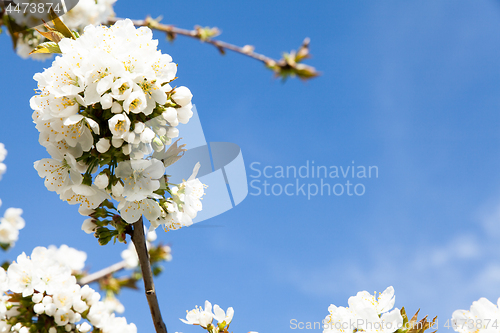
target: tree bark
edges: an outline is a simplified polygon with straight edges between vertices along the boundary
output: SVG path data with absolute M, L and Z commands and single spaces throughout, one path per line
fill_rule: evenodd
M 167 333 L 167 328 L 162 318 L 155 290 L 152 272 L 144 232 L 143 219 L 142 216 L 137 222 L 133 224 L 133 229 L 132 240 L 138 255 L 144 283 L 146 296 L 150 309 L 155 328 L 157 333 Z

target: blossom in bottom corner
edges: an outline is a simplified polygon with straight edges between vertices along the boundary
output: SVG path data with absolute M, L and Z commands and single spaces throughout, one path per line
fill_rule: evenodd
M 113 312 L 119 312 L 123 310 L 121 304 L 112 300 L 100 301 L 100 294 L 92 289 L 88 285 L 82 286 L 78 285 L 74 273 L 84 266 L 85 253 L 63 245 L 59 248 L 52 247 L 48 248 L 40 247 L 35 248 L 30 257 L 23 253 L 9 267 L 6 272 L 0 267 L 0 287 L 5 294 L 0 299 L 0 332 L 46 332 L 50 333 L 65 332 L 89 332 L 118 333 L 137 333 L 137 328 L 133 323 L 128 324 L 125 318 L 115 316 Z M 34 309 L 27 318 L 24 308 Z
M 338 307 L 332 304 L 327 310 L 331 313 L 324 319 L 324 333 L 350 333 L 355 331 L 363 331 L 369 333 L 394 333 L 403 323 L 403 319 L 398 308 L 391 310 L 395 302 L 394 291 L 393 286 L 389 287 L 376 298 L 376 294 L 371 294 L 366 291 L 358 292 L 356 296 L 350 297 L 348 301 L 349 307 Z
M 498 300 L 496 305 L 484 297 L 478 300 L 473 302 L 469 310 L 457 310 L 452 313 L 452 327 L 456 332 L 465 333 L 498 333 L 500 330 L 500 297 Z
M 211 333 L 227 332 L 234 315 L 234 311 L 232 307 L 229 307 L 226 312 L 223 310 L 216 304 L 213 307 L 213 314 L 212 311 L 212 304 L 207 300 L 205 303 L 205 309 L 197 306 L 192 310 L 187 312 L 186 319 L 179 319 L 184 323 L 192 325 L 198 325 L 205 329 Z M 213 319 L 217 320 L 217 324 L 215 325 L 212 323 Z
M 187 312 L 186 319 L 179 319 L 186 324 L 195 325 L 199 325 L 204 328 L 207 328 L 212 322 L 214 316 L 212 312 L 212 304 L 207 300 L 205 303 L 205 308 L 203 309 L 197 306 L 192 310 Z
M 225 313 L 219 306 L 220 305 L 215 304 L 213 309 L 214 317 L 217 320 L 219 328 L 223 329 L 224 327 L 229 326 L 232 321 L 234 314 L 234 309 L 230 306 Z

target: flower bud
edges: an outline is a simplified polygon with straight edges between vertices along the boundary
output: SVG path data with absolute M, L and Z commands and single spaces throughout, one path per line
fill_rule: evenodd
M 121 147 L 124 141 L 122 138 L 112 138 L 111 144 L 112 142 L 113 147 L 117 148 Z
M 118 102 L 114 102 L 111 107 L 111 112 L 115 114 L 118 114 L 122 112 L 123 110 L 122 106 Z
M 141 122 L 137 122 L 136 124 L 135 122 L 134 132 L 138 134 L 141 134 L 143 132 L 145 128 L 145 124 Z
M 78 332 L 85 333 L 89 332 L 92 328 L 87 322 L 85 322 L 77 326 L 78 330 Z
M 45 306 L 41 303 L 39 303 L 34 305 L 33 310 L 36 314 L 40 314 L 44 313 L 45 310 Z
M 176 126 L 171 123 L 173 123 L 177 121 L 177 112 L 175 108 L 172 107 L 168 107 L 162 114 L 163 118 L 168 122 L 174 126 Z
M 183 107 L 191 103 L 191 100 L 193 96 L 191 92 L 187 87 L 183 86 L 176 88 L 174 94 L 173 93 L 172 98 L 179 106 Z
M 128 155 L 130 155 L 132 147 L 128 144 L 126 144 L 122 146 L 122 150 L 123 154 Z
M 165 136 L 167 131 L 164 127 L 162 127 L 158 128 L 156 131 L 155 129 L 156 134 L 160 137 Z
M 167 136 L 167 137 L 171 138 L 175 138 L 178 137 L 179 134 L 179 130 L 175 127 L 171 127 L 168 129 Z
M 96 148 L 99 153 L 104 153 L 108 151 L 110 147 L 110 143 L 109 139 L 104 138 L 100 138 L 96 145 Z
M 178 117 L 178 121 L 183 124 L 186 124 L 192 116 L 193 115 L 192 106 L 190 103 L 189 105 L 181 108 L 177 109 Z
M 81 206 L 79 209 L 79 213 L 84 216 L 90 216 L 96 211 L 93 209 L 91 209 L 84 207 Z
M 98 238 L 98 241 L 100 245 L 105 245 L 110 242 L 113 237 L 117 233 L 116 230 L 110 230 L 104 227 L 100 227 L 96 229 L 95 233 L 95 237 Z
M 151 142 L 155 137 L 155 133 L 149 128 L 145 128 L 143 132 L 141 133 L 140 138 L 141 142 L 146 143 L 151 143 Z
M 100 189 L 105 189 L 109 184 L 109 178 L 107 174 L 105 173 L 100 173 L 99 176 L 98 174 L 94 180 L 94 184 Z
M 72 317 L 72 322 L 75 323 L 81 321 L 82 318 L 80 313 L 76 312 L 75 311 L 73 318 Z
M 54 303 L 50 303 L 45 306 L 45 313 L 49 316 L 53 316 L 55 313 L 57 309 L 56 305 Z
M 74 310 L 82 313 L 88 309 L 88 305 L 83 300 L 79 299 L 78 299 L 74 301 L 73 306 Z
M 42 300 L 44 296 L 43 297 L 43 293 L 34 293 L 32 297 L 32 301 L 35 303 L 40 303 Z
M 89 218 L 84 221 L 81 228 L 85 233 L 89 234 L 93 233 L 98 226 L 94 223 L 92 218 Z
M 163 143 L 159 138 L 155 137 L 152 142 L 153 149 L 158 152 L 159 151 L 163 151 L 165 147 Z
M 110 94 L 104 94 L 100 99 L 100 103 L 102 107 L 103 111 L 104 110 L 112 108 L 113 103 L 113 99 Z
M 112 192 L 113 196 L 118 197 L 119 197 L 123 194 L 124 190 L 124 186 L 120 183 L 122 182 L 117 182 L 116 184 L 112 186 Z

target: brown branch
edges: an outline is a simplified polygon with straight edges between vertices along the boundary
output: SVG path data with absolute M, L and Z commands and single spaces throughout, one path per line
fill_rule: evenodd
M 167 333 L 167 329 L 163 321 L 160 310 L 158 301 L 155 290 L 152 272 L 150 264 L 149 255 L 146 245 L 142 215 L 139 220 L 133 224 L 133 229 L 132 240 L 138 255 L 145 287 L 145 291 L 155 328 L 157 333 Z
M 126 268 L 126 263 L 125 261 L 121 261 L 94 273 L 85 276 L 78 281 L 79 284 L 82 285 L 88 284 L 99 281 L 101 279 L 116 272 L 120 271 Z
M 177 35 L 187 36 L 212 45 L 216 47 L 224 55 L 226 49 L 246 56 L 259 61 L 265 64 L 269 68 L 275 72 L 276 76 L 284 77 L 297 75 L 301 79 L 309 79 L 321 75 L 314 67 L 299 63 L 304 59 L 309 57 L 309 53 L 308 48 L 310 39 L 306 38 L 300 48 L 297 52 L 293 51 L 289 54 L 285 54 L 283 58 L 279 60 L 274 59 L 264 55 L 254 52 L 252 46 L 248 45 L 242 47 L 219 40 L 204 36 L 201 32 L 203 30 L 197 28 L 193 30 L 184 29 L 173 26 L 160 23 L 148 16 L 145 20 L 131 20 L 135 26 L 141 26 L 148 27 L 153 30 L 165 32 L 171 40 Z M 108 19 L 108 24 L 111 25 L 122 19 L 115 17 Z
M 148 27 L 151 29 L 175 35 L 181 35 L 197 39 L 201 41 L 215 46 L 218 50 L 225 49 L 239 53 L 268 64 L 277 61 L 262 54 L 255 53 L 248 48 L 241 47 L 228 43 L 222 41 L 209 38 L 202 38 L 197 30 L 191 30 L 179 28 L 171 25 L 162 24 L 149 17 L 144 20 L 131 20 L 135 26 L 143 26 Z M 115 17 L 108 19 L 108 24 L 113 24 L 117 21 L 123 19 Z
M 313 67 L 302 63 L 303 60 L 310 57 L 309 50 L 309 38 L 306 38 L 298 50 L 288 53 L 284 53 L 283 57 L 279 60 L 254 52 L 254 46 L 246 45 L 242 47 L 212 38 L 218 34 L 218 28 L 202 28 L 197 26 L 192 30 L 184 29 L 160 23 L 158 19 L 156 20 L 148 17 L 143 20 L 131 20 L 135 26 L 142 27 L 140 26 L 148 27 L 153 30 L 164 32 L 170 40 L 175 39 L 176 35 L 187 36 L 212 45 L 223 55 L 228 50 L 241 54 L 261 62 L 268 68 L 274 72 L 276 77 L 280 77 L 284 78 L 297 76 L 303 80 L 311 79 L 321 74 Z M 122 19 L 113 17 L 108 19 L 107 25 L 111 25 Z M 3 24 L 2 17 L 0 17 L 0 28 Z M 15 48 L 16 36 L 13 40 Z

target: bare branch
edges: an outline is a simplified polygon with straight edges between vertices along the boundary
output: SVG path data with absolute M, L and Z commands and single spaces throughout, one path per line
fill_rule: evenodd
M 174 39 L 176 35 L 187 36 L 212 45 L 217 48 L 220 53 L 225 54 L 225 50 L 229 50 L 249 57 L 262 62 L 270 69 L 274 71 L 276 75 L 285 78 L 289 76 L 297 76 L 303 80 L 313 78 L 321 74 L 313 67 L 298 62 L 309 57 L 308 49 L 309 39 L 306 38 L 298 52 L 293 51 L 289 54 L 286 54 L 282 59 L 277 60 L 255 52 L 253 46 L 247 45 L 242 47 L 208 37 L 201 33 L 202 29 L 197 29 L 191 30 L 179 28 L 171 25 L 162 24 L 148 16 L 145 20 L 131 20 L 135 26 L 144 26 L 157 31 L 166 32 L 168 39 Z M 108 19 L 108 24 L 111 25 L 117 21 L 123 19 L 117 17 Z M 300 55 L 300 57 L 295 57 L 295 55 Z
M 155 290 L 152 272 L 144 232 L 142 215 L 139 220 L 133 224 L 133 229 L 132 240 L 138 255 L 145 287 L 146 298 L 147 298 L 155 328 L 157 333 L 167 333 L 167 329 L 163 321 L 160 310 Z
M 126 263 L 125 261 L 121 261 L 112 265 L 101 270 L 86 276 L 85 276 L 78 281 L 80 285 L 90 284 L 91 283 L 96 282 L 107 276 L 122 270 L 126 268 Z

